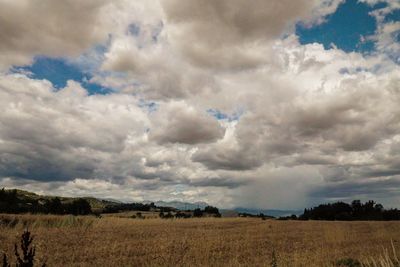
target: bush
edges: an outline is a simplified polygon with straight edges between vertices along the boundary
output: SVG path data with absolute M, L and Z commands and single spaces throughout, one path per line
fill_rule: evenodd
M 360 262 L 357 260 L 351 258 L 347 258 L 345 259 L 341 259 L 336 262 L 336 266 L 345 267 L 360 267 L 362 266 Z
M 200 209 L 198 208 L 193 211 L 193 216 L 196 217 L 202 217 L 203 213 L 204 212 Z
M 164 216 L 165 219 L 170 219 L 174 218 L 174 217 L 171 212 L 169 212 L 165 215 Z
M 4 267 L 10 267 L 10 263 L 9 265 L 8 259 L 6 255 L 7 254 L 3 254 L 3 258 L 2 265 Z
M 36 247 L 32 246 L 33 238 L 30 232 L 26 230 L 25 230 L 23 234 L 21 235 L 20 244 L 20 248 L 21 252 L 19 251 L 18 246 L 16 243 L 14 246 L 14 253 L 16 258 L 16 262 L 15 266 L 18 267 L 32 267 L 34 266 L 36 251 Z M 8 258 L 6 254 L 3 255 L 3 259 L 2 266 L 5 267 L 10 267 L 11 265 L 8 260 Z M 47 265 L 44 263 L 40 266 L 44 267 Z
M 178 211 L 175 215 L 175 218 L 190 218 L 191 216 L 192 215 L 182 212 Z

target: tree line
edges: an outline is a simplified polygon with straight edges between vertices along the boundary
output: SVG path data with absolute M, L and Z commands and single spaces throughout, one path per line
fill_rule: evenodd
M 305 209 L 303 214 L 299 216 L 299 220 L 331 220 L 329 221 L 337 220 L 346 221 L 369 220 L 379 221 L 400 220 L 400 210 L 396 209 L 385 209 L 383 205 L 379 204 L 372 200 L 363 203 L 359 200 L 355 200 L 349 204 L 344 202 L 339 202 L 328 204 L 322 204 L 318 206 L 309 209 Z
M 148 204 L 138 203 L 117 203 L 119 204 L 115 204 L 104 207 L 104 210 L 103 208 L 102 213 L 115 213 L 127 211 L 151 211 L 151 210 L 156 208 L 155 204 L 153 203 Z
M 196 217 L 194 218 L 207 217 L 214 217 L 218 218 L 222 216 L 221 215 L 218 208 L 211 206 L 207 206 L 203 209 L 197 208 L 192 211 L 192 210 L 181 211 L 179 210 L 175 210 L 175 214 L 172 213 L 171 210 L 167 211 L 164 208 L 160 209 L 159 217 L 164 219 L 179 218 L 191 218 Z

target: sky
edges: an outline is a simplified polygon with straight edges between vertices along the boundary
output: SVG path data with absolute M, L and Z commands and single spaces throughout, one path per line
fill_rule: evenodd
M 67 196 L 90 196 L 128 201 L 203 201 L 222 208 L 242 207 L 266 209 L 300 209 L 327 202 L 373 199 L 387 207 L 400 207 L 400 0 L 394 0 L 154 0 L 62 0 L 0 0 L 0 187 L 25 189 L 36 193 Z

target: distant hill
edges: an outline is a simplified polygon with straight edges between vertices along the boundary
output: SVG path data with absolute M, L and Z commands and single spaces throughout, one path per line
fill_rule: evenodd
M 293 215 L 293 214 L 297 216 L 302 214 L 304 212 L 301 210 L 285 210 L 265 209 L 256 209 L 237 207 L 239 208 L 234 208 L 233 210 L 239 213 L 247 213 L 255 215 L 262 213 L 265 215 L 267 215 L 272 216 L 277 218 L 279 217 L 283 217 Z
M 75 200 L 80 199 L 85 199 L 90 205 L 92 210 L 95 211 L 101 210 L 105 208 L 105 207 L 117 205 L 119 204 L 119 202 L 107 200 L 98 199 L 93 197 L 65 197 L 57 196 L 41 195 L 31 192 L 23 190 L 17 189 L 14 190 L 16 191 L 16 197 L 24 203 L 29 203 L 42 202 L 48 200 L 55 199 L 53 198 L 58 198 L 60 199 L 62 203 L 71 203 Z M 15 189 L 13 189 L 9 189 L 8 192 L 9 192 Z

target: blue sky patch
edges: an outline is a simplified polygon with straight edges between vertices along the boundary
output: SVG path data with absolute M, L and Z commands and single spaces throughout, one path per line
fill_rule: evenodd
M 395 9 L 395 10 L 385 16 L 384 22 L 386 23 L 389 22 L 395 22 L 400 21 L 400 9 Z
M 236 112 L 235 112 L 232 114 L 228 114 L 224 113 L 217 109 L 208 109 L 207 112 L 210 115 L 214 117 L 218 120 L 236 121 L 240 119 L 240 118 L 243 113 L 242 111 Z
M 20 72 L 22 71 L 31 73 L 31 78 L 40 80 L 45 79 L 51 82 L 56 89 L 60 89 L 65 87 L 68 80 L 73 80 L 78 82 L 91 94 L 109 94 L 112 90 L 104 87 L 98 84 L 92 83 L 88 81 L 92 78 L 92 75 L 81 70 L 79 67 L 69 63 L 65 59 L 59 58 L 36 57 L 33 64 L 30 66 L 14 67 L 13 72 Z
M 363 38 L 374 34 L 377 28 L 377 23 L 374 17 L 368 14 L 372 11 L 383 7 L 384 5 L 380 4 L 372 7 L 364 3 L 359 2 L 356 0 L 347 0 L 339 6 L 335 13 L 329 15 L 324 23 L 308 28 L 301 24 L 296 25 L 296 34 L 299 36 L 300 44 L 319 43 L 324 45 L 325 49 L 331 48 L 332 44 L 341 49 L 347 52 L 370 52 L 374 50 L 374 43 L 370 41 L 362 41 Z
M 159 105 L 155 102 L 149 101 L 143 100 L 145 99 L 140 99 L 138 106 L 148 112 L 148 113 L 152 113 L 158 110 Z
M 141 29 L 140 26 L 134 23 L 133 23 L 129 25 L 128 28 L 128 32 L 134 36 L 139 36 L 140 34 Z

